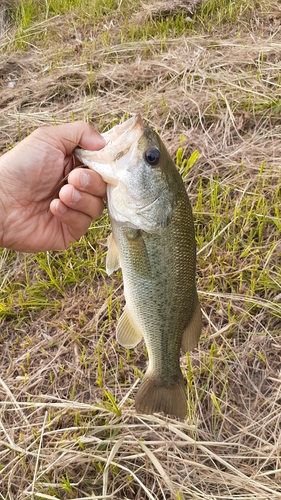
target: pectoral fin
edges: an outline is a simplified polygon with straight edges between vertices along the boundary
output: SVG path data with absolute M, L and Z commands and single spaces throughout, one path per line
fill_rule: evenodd
M 187 352 L 194 348 L 198 343 L 200 337 L 201 331 L 201 324 L 202 320 L 200 304 L 198 299 L 197 292 L 196 295 L 193 314 L 190 321 L 187 326 L 183 333 L 181 347 L 184 352 Z
M 117 341 L 123 346 L 127 348 L 132 348 L 136 346 L 142 338 L 142 334 L 138 331 L 133 322 L 126 306 L 118 322 L 116 334 L 117 336 Z
M 108 250 L 106 258 L 106 271 L 108 275 L 112 274 L 115 271 L 120 267 L 119 251 L 115 240 L 112 234 L 111 233 L 107 240 Z
M 124 232 L 126 239 L 128 247 L 128 265 L 135 274 L 142 277 L 142 279 L 150 279 L 151 275 L 151 265 L 148 254 L 145 240 L 143 236 L 143 231 L 135 228 L 128 227 Z

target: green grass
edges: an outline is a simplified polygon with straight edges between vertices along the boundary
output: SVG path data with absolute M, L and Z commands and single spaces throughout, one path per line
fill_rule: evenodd
M 24 0 L 16 4 L 10 12 L 10 16 L 19 30 L 25 30 L 29 28 L 33 25 L 41 22 L 54 16 L 68 14 L 77 12 L 80 16 L 85 15 L 85 18 L 98 18 L 107 15 L 118 8 L 119 4 L 116 0 L 96 0 L 94 3 L 89 0 L 47 0 L 46 2 L 33 0 Z
M 139 1 L 94 0 L 49 0 L 45 2 L 36 0 L 22 0 L 10 8 L 9 15 L 15 29 L 14 42 L 17 49 L 26 50 L 30 47 L 44 48 L 54 42 L 60 46 L 61 37 L 65 37 L 65 41 L 82 27 L 83 44 L 89 49 L 112 46 L 120 43 L 155 40 L 161 40 L 162 47 L 165 51 L 165 40 L 183 35 L 206 34 L 215 34 L 218 29 L 225 30 L 226 35 L 229 27 L 235 23 L 236 37 L 240 37 L 242 32 L 250 28 L 254 16 L 260 15 L 261 19 L 268 13 L 267 4 L 262 0 L 233 1 L 227 0 L 219 2 L 208 0 L 194 9 L 194 16 L 189 12 L 178 13 L 171 8 L 171 14 L 167 14 L 165 8 L 163 11 L 152 8 L 152 17 L 139 17 L 136 22 L 131 16 L 138 9 Z M 52 20 L 59 16 L 62 20 L 65 14 L 64 29 L 59 31 L 52 29 Z

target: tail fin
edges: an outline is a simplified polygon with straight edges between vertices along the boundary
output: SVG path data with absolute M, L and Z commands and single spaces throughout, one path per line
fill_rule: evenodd
M 181 418 L 185 418 L 187 411 L 187 405 L 186 394 L 183 377 L 180 376 L 169 384 L 165 381 L 163 381 L 149 374 L 150 375 L 145 375 L 135 399 L 135 405 L 137 413 L 150 414 L 164 412 L 165 414 L 177 416 Z

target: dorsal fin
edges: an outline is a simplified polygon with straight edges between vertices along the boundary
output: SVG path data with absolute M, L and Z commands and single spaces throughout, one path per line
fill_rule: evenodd
M 197 293 L 196 293 L 194 305 L 193 314 L 190 321 L 184 331 L 182 338 L 181 347 L 184 352 L 187 352 L 197 346 L 201 333 L 201 326 L 202 318 L 200 304 L 198 298 Z

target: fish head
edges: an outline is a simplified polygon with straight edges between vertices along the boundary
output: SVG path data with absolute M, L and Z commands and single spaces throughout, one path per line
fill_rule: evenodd
M 169 223 L 176 200 L 178 175 L 173 162 L 159 136 L 150 128 L 145 126 L 140 116 L 136 115 L 125 122 L 114 127 L 102 135 L 106 141 L 105 147 L 98 151 L 88 151 L 76 148 L 74 153 L 85 165 L 99 173 L 107 184 L 107 196 L 108 208 L 111 220 L 118 224 L 126 225 L 149 232 L 158 232 Z

